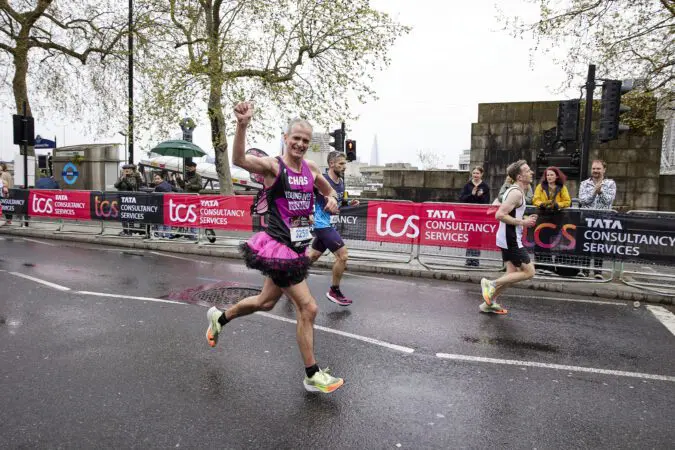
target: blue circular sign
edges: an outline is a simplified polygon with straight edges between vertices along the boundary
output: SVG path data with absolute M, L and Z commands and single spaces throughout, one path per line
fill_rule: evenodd
M 73 163 L 69 162 L 64 167 L 62 174 L 63 179 L 68 185 L 72 185 L 77 181 L 79 174 L 77 167 Z

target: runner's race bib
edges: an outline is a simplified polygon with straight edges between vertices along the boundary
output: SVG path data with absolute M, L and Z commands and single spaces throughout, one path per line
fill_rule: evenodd
M 312 225 L 310 221 L 309 217 L 300 216 L 302 217 L 295 217 L 291 220 L 289 229 L 290 233 L 291 242 L 299 242 L 308 241 L 312 239 Z
M 291 242 L 297 242 L 306 241 L 312 238 L 311 231 L 311 227 L 294 227 L 290 229 L 291 235 Z

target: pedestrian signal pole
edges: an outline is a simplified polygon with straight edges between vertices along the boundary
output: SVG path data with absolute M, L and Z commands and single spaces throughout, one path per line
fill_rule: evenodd
M 580 178 L 580 183 L 588 177 L 588 161 L 590 152 L 591 136 L 593 97 L 595 86 L 595 72 L 596 66 L 591 64 L 588 68 L 588 73 L 585 87 L 586 89 L 586 95 L 585 114 L 583 134 L 581 159 Z

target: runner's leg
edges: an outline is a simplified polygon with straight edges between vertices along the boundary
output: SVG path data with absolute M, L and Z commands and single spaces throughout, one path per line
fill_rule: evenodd
M 297 324 L 296 329 L 298 346 L 306 368 L 316 364 L 313 348 L 313 328 L 314 322 L 318 309 L 316 302 L 312 296 L 306 281 L 299 283 L 281 290 L 292 300 L 296 307 Z
M 343 275 L 347 265 L 348 257 L 348 251 L 345 245 L 334 252 L 335 260 L 332 271 L 332 285 L 338 287 L 339 287 Z
M 233 306 L 224 312 L 214 306 L 209 309 L 207 313 L 207 319 L 209 323 L 206 333 L 207 341 L 211 347 L 215 347 L 218 341 L 218 337 L 224 325 L 228 322 L 236 317 L 244 316 L 257 311 L 268 311 L 272 309 L 281 296 L 282 292 L 280 288 L 273 283 L 271 279 L 265 278 L 261 293 L 255 296 L 248 297 L 238 302 Z

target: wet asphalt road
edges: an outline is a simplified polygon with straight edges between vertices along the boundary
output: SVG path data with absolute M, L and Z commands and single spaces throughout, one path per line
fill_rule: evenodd
M 216 350 L 208 347 L 204 338 L 206 308 L 202 305 L 99 296 L 109 294 L 160 299 L 185 297 L 185 293 L 223 286 L 223 282 L 259 288 L 262 279 L 237 261 L 203 257 L 188 261 L 167 254 L 47 241 L 4 237 L 0 241 L 0 448 L 313 448 L 672 448 L 675 441 L 675 336 L 644 307 L 533 291 L 515 291 L 503 301 L 512 310 L 508 316 L 488 316 L 477 313 L 479 294 L 475 285 L 427 280 L 346 274 L 342 290 L 356 300 L 352 307 L 340 308 L 322 297 L 331 278 L 326 270 L 316 269 L 308 280 L 320 306 L 315 340 L 318 362 L 346 380 L 345 386 L 334 394 L 321 396 L 304 392 L 302 364 L 295 344 L 294 310 L 284 298 L 268 316 L 254 315 L 228 324 Z M 505 359 L 574 367 L 568 369 L 504 364 Z M 459 361 L 439 358 L 439 353 L 459 356 Z M 601 371 L 631 371 L 630 377 Z M 667 380 L 651 379 L 650 375 L 667 376 Z M 472 357 L 494 358 L 475 362 Z M 51 287 L 35 280 L 56 283 Z

